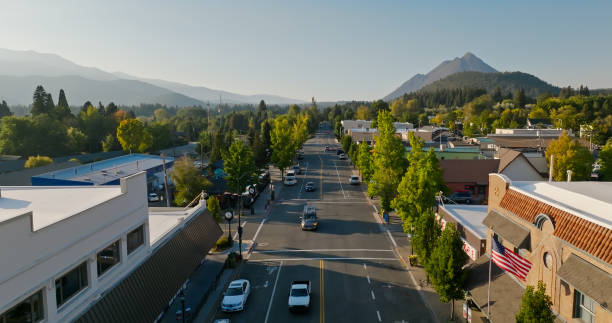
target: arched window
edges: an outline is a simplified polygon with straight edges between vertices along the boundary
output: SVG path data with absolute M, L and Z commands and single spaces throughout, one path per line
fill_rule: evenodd
M 534 224 L 538 229 L 542 230 L 542 228 L 545 222 L 548 221 L 550 222 L 554 230 L 554 223 L 550 217 L 548 215 L 544 214 L 540 214 L 535 218 L 534 223 Z

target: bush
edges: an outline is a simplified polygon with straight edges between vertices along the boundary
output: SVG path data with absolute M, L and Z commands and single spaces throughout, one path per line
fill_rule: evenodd
M 79 159 L 75 158 L 71 158 L 67 161 L 72 162 L 81 163 L 81 161 Z
M 225 262 L 225 266 L 228 268 L 234 268 L 239 261 L 241 260 L 241 256 L 235 252 L 231 252 L 228 256 Z
M 416 255 L 410 255 L 409 258 L 409 262 L 411 266 L 417 266 L 418 264 L 418 256 Z
M 42 156 L 38 155 L 39 156 L 30 156 L 26 162 L 24 167 L 27 168 L 34 168 L 36 167 L 45 166 L 53 163 L 53 161 L 50 157 L 46 156 Z
M 220 237 L 216 243 L 216 250 L 223 250 L 228 248 L 231 247 L 232 243 L 233 242 L 229 240 L 227 236 L 222 236 L 221 239 Z

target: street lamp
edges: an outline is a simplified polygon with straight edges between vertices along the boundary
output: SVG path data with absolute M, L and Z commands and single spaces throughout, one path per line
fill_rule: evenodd
M 228 239 L 231 243 L 232 240 L 231 235 L 231 221 L 233 217 L 233 213 L 232 210 L 229 210 L 225 212 L 224 216 L 225 218 L 228 222 Z

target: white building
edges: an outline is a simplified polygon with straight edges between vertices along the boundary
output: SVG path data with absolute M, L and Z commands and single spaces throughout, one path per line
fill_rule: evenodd
M 65 322 L 75 320 L 112 289 L 150 258 L 152 254 L 180 231 L 184 225 L 205 210 L 205 202 L 191 209 L 180 211 L 173 207 L 151 213 L 147 207 L 146 173 L 139 173 L 122 179 L 119 186 L 54 186 L 0 187 L 0 293 L 0 322 L 27 321 Z
M 362 120 L 341 120 L 341 124 L 344 130 L 344 134 L 348 134 L 348 131 L 352 129 L 360 129 L 371 128 L 372 121 Z

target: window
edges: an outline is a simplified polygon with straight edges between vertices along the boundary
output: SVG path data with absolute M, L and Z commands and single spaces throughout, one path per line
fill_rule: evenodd
M 97 254 L 97 270 L 98 276 L 100 276 L 113 266 L 120 262 L 120 241 L 118 240 L 105 248 Z
M 42 299 L 42 291 L 37 292 L 19 303 L 0 315 L 0 323 L 21 322 L 36 322 L 40 321 L 44 319 L 44 313 Z
M 83 261 L 83 263 L 55 281 L 57 306 L 59 307 L 76 294 L 81 290 L 88 286 L 87 269 L 87 263 Z
M 578 318 L 582 321 L 587 323 L 591 323 L 595 321 L 594 319 L 595 317 L 594 312 L 595 302 L 588 296 L 581 293 L 577 290 L 574 290 L 574 310 L 573 317 Z
M 142 225 L 127 234 L 127 252 L 128 256 L 130 254 L 139 247 L 144 244 L 144 225 Z

